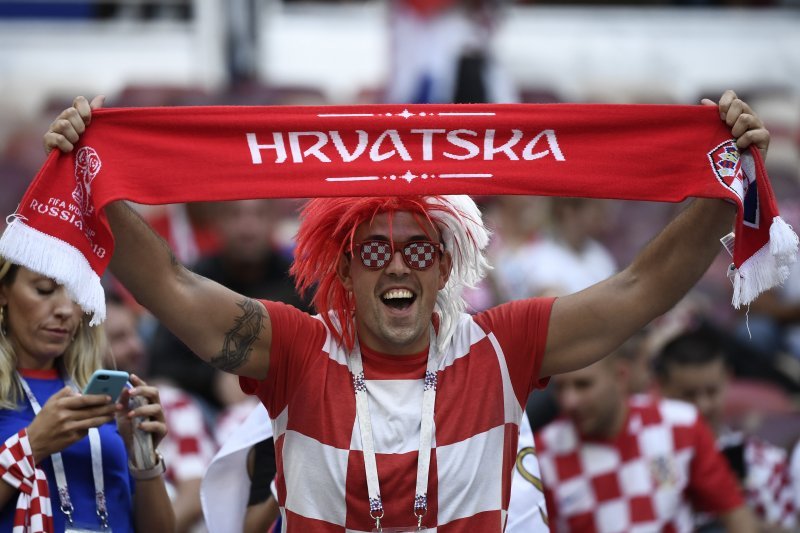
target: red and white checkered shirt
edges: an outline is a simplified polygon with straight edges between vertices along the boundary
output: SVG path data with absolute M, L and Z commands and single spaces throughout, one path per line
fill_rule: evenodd
M 437 533 L 500 533 L 504 527 L 517 448 L 519 426 L 528 392 L 537 385 L 552 300 L 542 299 L 509 303 L 473 317 L 463 314 L 452 341 L 443 353 L 439 368 L 434 423 L 435 429 L 428 485 L 428 509 L 422 524 Z M 273 422 L 277 468 L 276 485 L 286 532 L 366 532 L 376 526 L 370 515 L 361 438 L 357 421 L 353 382 L 346 363 L 347 355 L 332 339 L 323 322 L 282 303 L 266 302 L 273 330 L 269 373 L 264 381 L 241 378 L 243 391 L 259 395 Z M 381 493 L 385 514 L 381 522 L 384 527 L 416 526 L 413 513 L 423 387 L 427 353 L 391 357 L 362 349 Z
M 227 407 L 217 416 L 213 433 L 213 439 L 220 450 L 231 437 L 248 418 L 256 407 L 261 403 L 256 398 L 250 397 L 245 397 L 245 399 Z
M 545 490 L 551 530 L 587 533 L 644 532 L 688 532 L 693 530 L 693 507 L 716 514 L 732 510 L 743 504 L 739 487 L 724 458 L 717 450 L 712 432 L 700 418 L 695 408 L 688 403 L 642 396 L 629 399 L 628 417 L 619 435 L 610 440 L 582 439 L 573 423 L 566 419 L 558 419 L 536 434 L 536 444 Z
M 168 431 L 167 435 L 159 445 L 159 449 L 164 456 L 167 467 L 166 478 L 169 483 L 176 484 L 191 479 L 201 479 L 216 452 L 216 445 L 208 430 L 202 411 L 197 403 L 187 392 L 170 385 L 158 384 L 159 395 Z
M 745 478 L 743 482 L 746 501 L 760 519 L 767 524 L 780 526 L 788 531 L 795 531 L 798 524 L 795 496 L 790 476 L 787 452 L 755 436 L 745 436 L 744 441 Z

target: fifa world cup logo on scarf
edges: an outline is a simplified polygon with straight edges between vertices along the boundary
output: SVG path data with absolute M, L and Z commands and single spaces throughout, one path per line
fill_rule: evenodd
M 83 216 L 92 215 L 94 211 L 94 207 L 90 204 L 91 194 L 91 184 L 101 169 L 102 164 L 99 156 L 93 148 L 89 147 L 83 147 L 77 153 L 75 157 L 75 170 L 76 188 L 72 193 L 72 197 L 79 207 Z

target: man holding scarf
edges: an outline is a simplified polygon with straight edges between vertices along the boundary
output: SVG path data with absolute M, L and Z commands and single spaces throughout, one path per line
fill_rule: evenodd
M 446 196 L 314 199 L 303 210 L 292 273 L 300 291 L 314 291 L 315 318 L 280 303 L 255 301 L 191 273 L 174 259 L 169 249 L 123 201 L 105 207 L 116 245 L 110 268 L 134 296 L 199 356 L 215 367 L 241 376 L 242 389 L 261 398 L 273 423 L 278 471 L 276 483 L 286 531 L 415 531 L 424 527 L 443 532 L 504 530 L 522 406 L 530 391 L 545 384 L 548 376 L 583 368 L 604 357 L 641 327 L 670 308 L 697 282 L 719 251 L 719 238 L 731 231 L 734 205 L 715 199 L 696 199 L 620 273 L 581 292 L 556 299 L 535 299 L 510 302 L 474 316 L 464 315 L 461 289 L 478 281 L 488 267 L 482 252 L 489 239 L 478 209 L 468 197 Z M 753 146 L 765 155 L 770 135 L 748 105 L 727 90 L 718 103 L 719 112 L 740 150 Z M 103 100 L 78 98 L 52 125 L 45 137 L 45 148 L 70 152 Z M 738 523 L 745 532 L 750 524 L 744 519 Z

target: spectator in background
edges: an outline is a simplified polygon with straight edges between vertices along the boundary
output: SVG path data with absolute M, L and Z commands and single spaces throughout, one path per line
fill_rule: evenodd
M 800 439 L 795 444 L 792 451 L 790 459 L 790 476 L 794 492 L 795 500 L 795 507 L 800 510 Z
M 153 380 L 159 391 L 168 431 L 160 446 L 167 467 L 165 477 L 167 488 L 175 514 L 175 532 L 180 533 L 202 530 L 202 513 L 199 494 L 201 479 L 216 450 L 214 443 L 206 428 L 203 412 L 192 397 L 174 386 Z M 138 318 L 135 312 L 127 306 L 118 294 L 107 291 L 107 316 L 104 324 L 109 342 L 109 349 L 105 357 L 104 366 L 138 374 L 147 364 L 147 354 L 137 329 Z
M 251 483 L 243 530 L 244 533 L 262 533 L 267 528 L 274 524 L 278 518 L 279 510 L 276 497 L 272 491 L 273 481 L 276 474 L 276 465 L 274 439 L 268 438 L 257 443 L 249 450 L 247 460 L 247 472 Z
M 550 215 L 546 229 L 539 240 L 529 248 L 526 256 L 521 259 L 527 272 L 526 285 L 515 289 L 522 293 L 508 295 L 512 299 L 548 295 L 558 296 L 574 293 L 609 277 L 617 271 L 616 261 L 602 244 L 597 239 L 609 227 L 608 210 L 608 201 L 602 200 L 575 198 L 551 198 Z
M 608 227 L 607 201 L 576 198 L 550 198 L 545 229 L 537 239 L 521 245 L 517 250 L 505 251 L 502 246 L 493 250 L 492 264 L 496 266 L 496 271 L 490 272 L 502 301 L 544 296 L 561 296 L 577 292 L 613 275 L 617 269 L 616 262 L 606 248 L 595 239 Z M 557 416 L 557 408 L 551 385 L 544 390 L 530 396 L 527 405 L 527 412 L 534 432 Z M 520 214 L 518 218 L 527 219 L 530 215 Z M 510 242 L 519 242 L 518 237 Z M 528 226 L 532 227 L 534 223 L 528 222 Z
M 665 396 L 692 403 L 710 425 L 715 434 L 717 445 L 727 458 L 743 489 L 748 503 L 765 527 L 781 527 L 788 531 L 795 531 L 798 524 L 797 509 L 790 476 L 787 452 L 758 437 L 737 432 L 726 425 L 725 416 L 725 403 L 730 377 L 725 346 L 718 334 L 709 327 L 701 327 L 680 335 L 664 346 L 656 360 L 656 375 L 661 391 Z M 709 521 L 707 517 L 699 517 L 699 525 L 706 525 Z
M 528 258 L 532 249 L 538 241 L 546 218 L 546 206 L 550 199 L 534 196 L 501 196 L 492 199 L 487 212 L 487 222 L 493 230 L 492 240 L 487 253 L 494 267 L 485 282 L 493 289 L 494 299 L 490 305 L 494 305 L 521 298 L 535 296 L 528 291 L 529 262 Z
M 730 532 L 756 532 L 754 516 L 746 506 L 734 476 L 721 454 L 716 449 L 712 432 L 692 405 L 682 402 L 655 399 L 649 396 L 627 396 L 628 368 L 615 353 L 598 362 L 579 371 L 553 376 L 556 395 L 563 416 L 545 427 L 535 435 L 551 530 L 580 532 L 645 530 L 688 532 L 693 530 L 693 510 L 701 509 L 718 516 Z
M 527 416 L 523 416 L 520 426 L 520 432 L 514 471 L 512 477 L 511 493 L 505 533 L 544 533 L 549 531 L 547 511 L 539 464 L 537 460 L 533 432 Z
M 276 469 L 273 433 L 265 407 L 258 403 L 239 426 L 230 430 L 227 438 L 209 466 L 202 482 L 201 495 L 203 511 L 209 530 L 213 532 L 227 532 L 264 533 L 278 518 L 278 504 L 273 492 Z
M 215 205 L 205 202 L 196 202 L 165 205 L 147 218 L 148 222 L 154 230 L 166 240 L 178 260 L 184 264 L 196 264 L 200 259 L 216 253 L 219 249 L 219 238 L 213 223 L 214 219 Z
M 785 353 L 789 354 L 797 360 L 800 360 L 800 262 L 790 266 L 790 275 L 783 285 L 760 295 L 751 305 L 747 317 L 741 321 L 737 333 L 742 340 L 752 340 L 753 347 L 758 350 L 762 358 L 771 363 Z
M 516 89 L 490 52 L 500 2 L 492 0 L 391 0 L 389 9 L 390 55 L 390 73 L 385 98 L 387 102 L 414 103 L 459 103 L 492 102 L 512 103 L 520 100 Z
M 272 235 L 276 222 L 273 200 L 244 200 L 219 204 L 214 224 L 220 239 L 220 252 L 202 259 L 192 267 L 194 272 L 217 282 L 237 292 L 255 297 L 284 302 L 302 308 L 306 308 L 297 296 L 288 274 L 289 262 L 273 248 Z M 150 347 L 150 376 L 169 380 L 186 391 L 198 397 L 215 413 L 226 406 L 224 395 L 219 392 L 226 388 L 222 383 L 226 382 L 219 371 L 201 360 L 163 326 L 158 326 Z
M 653 386 L 654 380 L 652 365 L 652 357 L 648 347 L 647 341 L 649 332 L 649 328 L 644 328 L 635 334 L 618 348 L 617 355 L 625 365 L 627 369 L 626 390 L 629 395 L 640 394 L 649 394 Z

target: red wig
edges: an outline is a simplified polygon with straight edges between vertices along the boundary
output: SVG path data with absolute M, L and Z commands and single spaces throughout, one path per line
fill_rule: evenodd
M 290 270 L 299 293 L 304 296 L 311 290 L 315 290 L 313 301 L 314 307 L 339 343 L 349 350 L 355 345 L 354 306 L 353 294 L 345 289 L 337 273 L 337 266 L 342 254 L 352 251 L 356 229 L 363 223 L 369 223 L 380 213 L 408 212 L 418 217 L 422 228 L 426 222 L 436 225 L 430 215 L 436 211 L 448 211 L 452 215 L 452 208 L 438 196 L 413 196 L 409 197 L 344 197 L 311 199 L 301 211 L 301 223 L 296 240 L 295 258 Z M 430 236 L 437 241 L 440 236 Z

